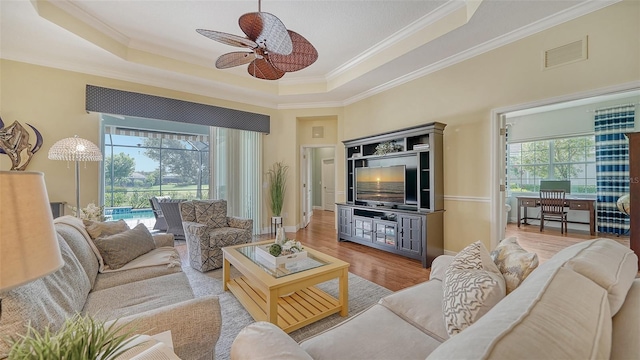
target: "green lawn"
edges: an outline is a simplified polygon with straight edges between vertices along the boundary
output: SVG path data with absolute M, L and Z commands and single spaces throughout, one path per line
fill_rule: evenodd
M 110 207 L 130 206 L 134 208 L 149 208 L 149 198 L 154 196 L 167 195 L 175 199 L 182 199 L 191 200 L 197 198 L 197 184 L 182 185 L 172 184 L 166 184 L 161 187 L 159 185 L 148 187 L 135 186 L 129 187 L 118 187 L 112 194 L 108 188 L 105 194 L 105 206 Z M 201 187 L 203 197 L 206 197 L 208 192 L 208 184 Z M 162 194 L 159 190 L 162 189 Z

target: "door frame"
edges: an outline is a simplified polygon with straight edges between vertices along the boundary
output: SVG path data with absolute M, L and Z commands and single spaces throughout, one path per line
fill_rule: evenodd
M 299 195 L 300 193 L 299 212 L 299 217 L 301 221 L 297 228 L 304 228 L 305 218 L 304 211 L 305 213 L 305 190 L 304 185 L 302 180 L 306 177 L 306 171 L 310 171 L 311 161 L 305 161 L 304 157 L 305 149 L 322 148 L 333 148 L 336 155 L 336 144 L 304 144 L 300 145 L 299 158 L 300 170 Z M 334 171 L 335 180 L 337 180 L 337 171 Z M 334 167 L 335 165 L 335 155 L 334 156 Z
M 505 235 L 505 228 L 507 221 L 504 209 L 505 208 L 506 190 L 501 195 L 500 185 L 505 183 L 504 179 L 506 170 L 506 165 L 504 155 L 506 143 L 505 137 L 500 135 L 500 131 L 503 120 L 503 115 L 510 112 L 582 99 L 587 98 L 640 89 L 640 80 L 631 82 L 564 95 L 554 97 L 521 104 L 513 105 L 492 109 L 490 119 L 491 123 L 489 127 L 489 139 L 491 146 L 491 156 L 490 167 L 491 171 L 490 188 L 491 203 L 490 212 L 491 216 L 490 239 L 491 248 L 495 248 L 499 242 Z

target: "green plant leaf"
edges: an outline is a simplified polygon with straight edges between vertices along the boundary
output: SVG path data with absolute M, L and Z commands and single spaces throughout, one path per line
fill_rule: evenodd
M 117 321 L 108 326 L 104 322 L 95 320 L 89 316 L 84 316 L 77 314 L 65 321 L 60 329 L 54 332 L 48 325 L 41 333 L 28 324 L 26 334 L 13 337 L 9 340 L 10 349 L 9 354 L 9 359 L 26 360 L 68 360 L 75 359 L 92 360 L 96 359 L 105 360 L 113 359 L 120 355 L 124 352 L 127 345 L 138 337 L 133 335 L 136 326 L 126 329 L 127 324 L 117 325 Z
M 267 176 L 269 180 L 269 184 L 270 206 L 273 216 L 281 216 L 285 196 L 287 181 L 287 176 L 289 167 L 281 162 L 275 162 L 267 172 Z

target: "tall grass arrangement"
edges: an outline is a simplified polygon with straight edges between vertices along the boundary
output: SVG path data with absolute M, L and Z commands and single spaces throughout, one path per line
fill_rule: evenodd
M 55 360 L 77 359 L 90 360 L 107 360 L 114 359 L 123 353 L 128 349 L 127 345 L 138 336 L 132 336 L 134 329 L 124 330 L 124 325 L 117 326 L 115 322 L 107 327 L 103 321 L 97 321 L 88 316 L 76 315 L 66 320 L 58 331 L 52 331 L 48 325 L 41 333 L 29 325 L 28 325 L 26 334 L 10 339 L 9 359 L 30 360 L 50 359 Z
M 275 162 L 267 172 L 267 174 L 269 181 L 269 185 L 270 205 L 273 216 L 277 217 L 281 216 L 285 196 L 287 181 L 287 175 L 289 167 L 281 162 Z

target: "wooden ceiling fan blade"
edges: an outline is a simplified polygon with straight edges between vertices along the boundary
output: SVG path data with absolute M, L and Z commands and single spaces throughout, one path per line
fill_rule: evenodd
M 253 40 L 260 46 L 267 49 L 271 53 L 286 55 L 290 54 L 293 50 L 293 46 L 290 35 L 281 20 L 272 14 L 263 12 L 255 12 L 242 15 L 239 19 L 239 25 L 248 38 Z
M 276 80 L 284 76 L 285 72 L 278 69 L 271 65 L 264 57 L 260 59 L 256 59 L 249 64 L 248 69 L 248 73 L 253 76 L 257 78 L 268 80 Z
M 235 35 L 217 31 L 202 29 L 195 29 L 198 33 L 213 40 L 229 45 L 239 47 L 256 48 L 257 44 L 253 40 L 243 37 Z
M 215 64 L 216 68 L 221 69 L 225 69 L 241 65 L 247 64 L 256 59 L 255 53 L 251 52 L 232 52 L 221 55 L 217 60 Z
M 269 60 L 273 66 L 280 70 L 287 72 L 297 71 L 307 67 L 316 61 L 318 57 L 318 52 L 312 44 L 301 35 L 293 31 L 287 30 L 292 40 L 293 48 L 292 54 L 286 55 L 275 54 L 270 53 Z

